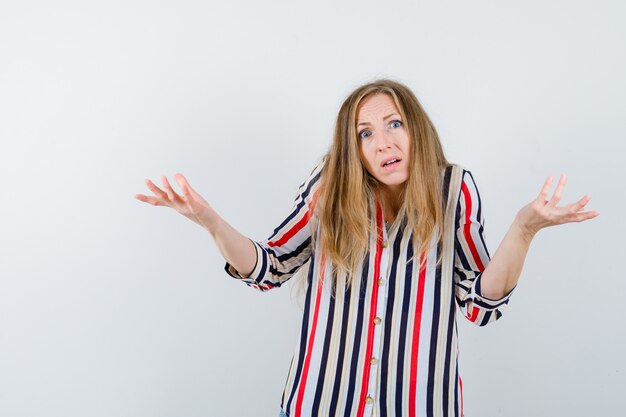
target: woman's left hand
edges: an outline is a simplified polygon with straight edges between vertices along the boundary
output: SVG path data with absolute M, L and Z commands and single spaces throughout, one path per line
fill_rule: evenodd
M 567 181 L 567 176 L 563 174 L 560 179 L 552 198 L 548 201 L 547 197 L 553 181 L 553 177 L 549 176 L 544 185 L 540 193 L 535 200 L 522 208 L 517 215 L 515 221 L 527 237 L 532 238 L 540 229 L 551 226 L 573 222 L 580 222 L 594 218 L 600 214 L 596 211 L 582 211 L 591 198 L 589 195 L 585 195 L 579 200 L 575 202 L 561 206 L 557 206 L 561 198 L 563 190 Z

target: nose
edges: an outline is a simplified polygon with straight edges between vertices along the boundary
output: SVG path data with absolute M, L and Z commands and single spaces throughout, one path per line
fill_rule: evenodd
M 391 147 L 392 142 L 392 138 L 391 134 L 386 130 L 388 129 L 383 129 L 380 135 L 378 135 L 377 148 L 380 152 Z

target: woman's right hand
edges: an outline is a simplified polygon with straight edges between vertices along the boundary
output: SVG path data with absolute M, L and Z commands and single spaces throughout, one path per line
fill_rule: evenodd
M 155 206 L 165 206 L 173 208 L 178 212 L 206 229 L 210 232 L 219 219 L 218 215 L 204 198 L 197 193 L 190 185 L 186 179 L 182 174 L 178 173 L 174 177 L 183 191 L 182 195 L 177 194 L 171 186 L 166 176 L 162 177 L 164 191 L 159 188 L 150 180 L 146 178 L 145 183 L 155 196 L 148 196 L 137 193 L 134 197 L 139 200 Z

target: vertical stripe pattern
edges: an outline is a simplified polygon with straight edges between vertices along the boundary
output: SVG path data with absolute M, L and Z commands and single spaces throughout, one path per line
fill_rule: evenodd
M 260 291 L 266 291 L 280 286 L 306 263 L 310 262 L 300 336 L 294 351 L 280 404 L 287 415 L 298 417 L 320 416 L 347 417 L 356 416 L 463 417 L 463 394 L 462 377 L 458 367 L 459 359 L 456 313 L 480 327 L 500 319 L 512 293 L 497 301 L 483 297 L 480 290 L 481 274 L 491 259 L 484 238 L 484 221 L 479 193 L 470 171 L 453 164 L 442 171 L 442 193 L 446 210 L 443 237 L 440 242 L 432 241 L 428 251 L 414 255 L 412 234 L 403 219 L 399 219 L 387 229 L 383 223 L 382 207 L 374 201 L 369 251 L 365 254 L 357 283 L 333 295 L 327 277 L 333 273 L 324 256 L 312 242 L 320 242 L 311 236 L 311 212 L 324 161 L 322 159 L 299 188 L 291 212 L 266 240 L 253 242 L 257 253 L 256 266 L 249 276 L 243 276 L 226 262 L 225 270 L 229 275 Z M 436 265 L 437 255 L 442 255 L 443 263 Z M 351 277 L 335 276 L 340 283 Z

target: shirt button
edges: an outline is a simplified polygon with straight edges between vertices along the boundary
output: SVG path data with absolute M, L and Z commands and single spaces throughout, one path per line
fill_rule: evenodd
M 371 396 L 367 396 L 366 399 L 366 403 L 368 404 L 372 404 L 373 402 L 373 398 Z
M 379 278 L 378 283 L 379 286 L 383 286 L 385 284 L 385 280 L 383 278 Z
M 381 319 L 380 317 L 375 317 L 374 320 L 373 320 L 376 325 L 380 324 L 382 320 Z
M 388 246 L 388 242 L 385 240 L 382 241 L 382 246 L 383 248 L 387 248 Z
M 378 362 L 377 358 L 373 357 L 370 360 L 371 365 L 376 365 Z

